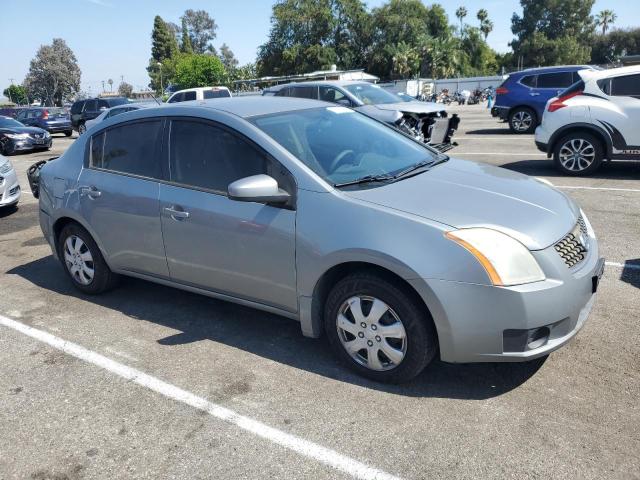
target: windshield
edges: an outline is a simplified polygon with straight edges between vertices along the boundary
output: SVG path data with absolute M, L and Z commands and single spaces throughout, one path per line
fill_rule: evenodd
M 347 108 L 337 106 L 278 113 L 257 117 L 251 120 L 258 127 L 332 185 L 350 182 L 368 176 L 380 176 L 393 175 L 423 161 L 436 161 L 436 153 L 396 131 L 364 115 Z
M 0 128 L 18 128 L 23 127 L 25 126 L 21 123 L 13 119 L 9 118 L 0 118 Z
M 367 83 L 351 84 L 343 87 L 355 96 L 366 105 L 386 104 L 402 102 L 403 100 L 396 95 L 376 85 Z

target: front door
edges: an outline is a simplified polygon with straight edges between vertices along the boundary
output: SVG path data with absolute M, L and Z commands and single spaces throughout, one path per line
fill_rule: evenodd
M 161 144 L 163 120 L 154 120 L 120 124 L 91 137 L 88 166 L 82 170 L 78 185 L 82 215 L 91 227 L 99 244 L 105 251 L 108 262 L 113 269 L 146 274 L 159 277 L 168 278 L 168 274 L 161 229 L 159 201 L 159 180 L 162 176 L 162 153 Z
M 176 119 L 171 121 L 169 143 L 170 184 L 160 184 L 160 202 L 165 248 L 171 279 L 177 282 L 280 308 L 292 312 L 297 311 L 295 259 L 295 209 L 231 200 L 227 196 L 227 186 L 234 181 L 248 176 L 265 173 L 277 179 L 281 187 L 293 194 L 294 184 L 289 175 L 279 164 L 238 134 L 214 123 L 191 119 Z

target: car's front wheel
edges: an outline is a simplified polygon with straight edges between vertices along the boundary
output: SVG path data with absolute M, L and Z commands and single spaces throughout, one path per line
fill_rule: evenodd
M 556 144 L 554 150 L 554 162 L 557 169 L 565 174 L 575 176 L 582 176 L 591 174 L 598 170 L 602 163 L 604 156 L 604 152 L 602 144 L 597 138 L 590 134 L 583 132 L 573 132 L 560 139 Z
M 522 134 L 529 134 L 534 132 L 537 126 L 537 118 L 534 111 L 525 107 L 520 107 L 511 111 L 509 115 L 509 127 L 513 133 Z
M 67 274 L 76 288 L 87 294 L 98 294 L 110 289 L 117 283 L 117 275 L 111 272 L 94 240 L 88 232 L 78 224 L 72 223 L 65 226 L 60 233 L 58 241 L 58 254 Z
M 328 295 L 325 307 L 325 331 L 332 349 L 345 364 L 360 374 L 376 381 L 394 383 L 406 382 L 417 376 L 433 358 L 437 350 L 437 338 L 431 317 L 423 304 L 398 284 L 373 273 L 363 272 L 351 275 L 338 282 Z

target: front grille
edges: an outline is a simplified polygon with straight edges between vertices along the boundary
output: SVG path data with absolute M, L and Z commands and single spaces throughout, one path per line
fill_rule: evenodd
M 583 218 L 580 216 L 574 229 L 561 240 L 554 245 L 554 248 L 558 253 L 564 262 L 569 268 L 573 267 L 581 262 L 586 258 L 587 250 L 586 246 L 587 228 Z

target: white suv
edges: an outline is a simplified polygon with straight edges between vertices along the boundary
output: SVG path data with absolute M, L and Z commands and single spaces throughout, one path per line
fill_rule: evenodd
M 579 72 L 581 80 L 547 102 L 541 125 L 536 129 L 535 140 L 537 147 L 550 157 L 553 155 L 555 165 L 562 172 L 571 175 L 588 175 L 594 173 L 600 166 L 603 160 L 624 159 L 640 160 L 640 66 L 627 67 L 598 71 L 584 70 Z
M 212 87 L 203 87 L 187 89 L 178 91 L 171 95 L 171 96 L 167 101 L 167 103 L 172 103 L 196 100 L 202 100 L 218 98 L 227 98 L 232 96 L 231 93 L 227 87 L 219 86 L 214 86 Z

